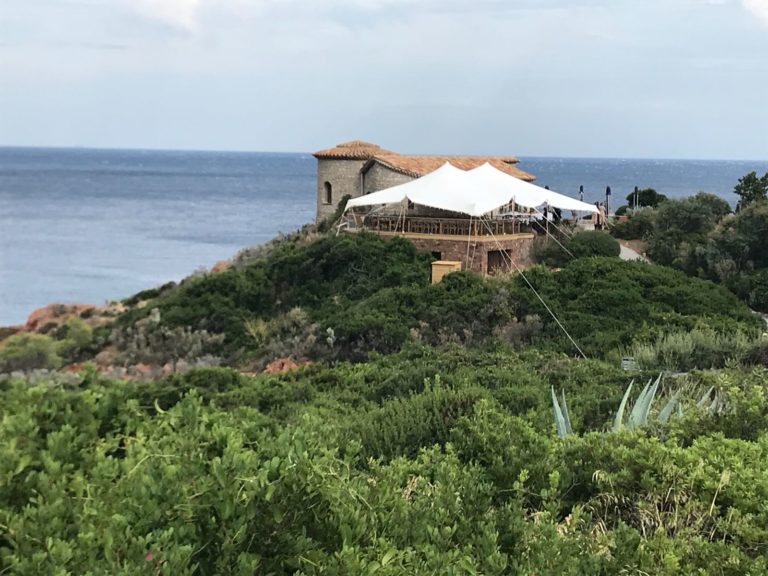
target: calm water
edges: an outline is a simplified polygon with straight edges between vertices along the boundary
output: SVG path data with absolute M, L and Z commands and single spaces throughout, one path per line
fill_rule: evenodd
M 51 302 L 104 303 L 171 280 L 176 280 L 237 252 L 241 247 L 262 242 L 281 232 L 289 232 L 314 218 L 315 160 L 310 154 L 229 153 L 0 148 L 0 325 L 23 322 L 30 311 Z M 524 158 L 520 166 L 538 176 L 538 183 L 574 196 L 583 184 L 587 201 L 602 200 L 606 185 L 612 186 L 614 207 L 635 186 L 651 186 L 675 198 L 703 190 L 714 192 L 733 202 L 731 191 L 738 178 L 750 171 L 768 172 L 768 162 L 725 162 Z
M 242 247 L 262 242 L 282 231 L 291 231 L 314 218 L 315 159 L 308 155 L 80 150 L 0 149 L 0 325 L 23 322 L 31 310 L 51 302 L 80 302 L 101 304 L 171 280 L 176 280 L 234 254 Z

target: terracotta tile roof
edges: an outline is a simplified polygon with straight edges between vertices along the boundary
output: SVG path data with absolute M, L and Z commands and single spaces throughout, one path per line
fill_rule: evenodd
M 373 164 L 379 163 L 391 169 L 413 177 L 419 177 L 435 170 L 447 162 L 460 169 L 467 170 L 477 167 L 487 162 L 504 172 L 525 181 L 534 181 L 536 177 L 513 166 L 519 161 L 514 157 L 492 156 L 452 156 L 402 155 L 391 153 L 379 153 L 374 155 L 362 169 L 363 173 L 367 172 Z
M 377 145 L 372 143 L 359 140 L 352 141 L 339 144 L 333 148 L 319 151 L 314 153 L 315 158 L 359 159 L 363 160 L 372 158 L 375 154 L 382 154 L 391 155 L 396 153 L 383 149 Z

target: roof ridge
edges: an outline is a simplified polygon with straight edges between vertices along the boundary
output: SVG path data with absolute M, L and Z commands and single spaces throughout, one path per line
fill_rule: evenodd
M 468 170 L 487 163 L 511 175 L 526 181 L 535 181 L 535 176 L 516 167 L 517 160 L 510 162 L 511 157 L 497 156 L 461 156 L 439 155 L 411 155 L 389 154 L 375 154 L 369 158 L 360 171 L 366 174 L 374 164 L 378 163 L 394 171 L 413 177 L 420 177 L 438 168 L 446 162 L 460 169 Z

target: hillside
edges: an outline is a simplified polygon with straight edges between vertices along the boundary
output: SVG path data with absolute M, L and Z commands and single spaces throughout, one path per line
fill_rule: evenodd
M 757 574 L 765 572 L 768 480 L 763 466 L 768 450 L 768 410 L 761 321 L 725 287 L 665 267 L 586 255 L 557 270 L 536 266 L 525 276 L 588 358 L 584 360 L 521 276 L 489 278 L 455 272 L 438 285 L 429 284 L 429 258 L 403 240 L 360 236 L 295 235 L 238 259 L 229 270 L 194 277 L 128 298 L 122 311 L 82 313 L 43 334 L 10 336 L 0 350 L 5 367 L 49 368 L 1 377 L 0 569 L 16 574 L 619 574 Z M 628 384 L 655 378 L 661 368 L 689 370 L 686 376 L 664 376 L 642 426 L 611 431 Z M 574 433 L 561 438 L 555 431 L 552 392 L 565 399 Z M 272 360 L 288 357 L 306 366 L 279 374 L 260 373 Z M 170 367 L 167 377 L 129 371 L 139 366 Z M 618 360 L 637 351 L 637 368 L 623 372 Z M 73 362 L 86 364 L 67 373 L 49 371 Z M 667 419 L 660 414 L 674 397 L 675 412 Z M 113 378 L 117 368 L 136 375 L 129 380 Z M 629 413 L 641 389 L 629 391 Z

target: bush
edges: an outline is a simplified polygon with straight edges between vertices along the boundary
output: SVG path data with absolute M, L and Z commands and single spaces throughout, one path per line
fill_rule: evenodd
M 365 359 L 371 352 L 394 353 L 411 337 L 430 344 L 438 344 L 450 341 L 470 344 L 490 335 L 498 324 L 511 318 L 510 294 L 501 286 L 497 287 L 474 273 L 456 272 L 447 276 L 438 284 L 416 285 L 384 289 L 372 296 L 342 309 L 326 309 L 329 313 L 320 319 L 322 325 L 331 327 L 335 333 L 342 358 Z
M 46 335 L 31 333 L 22 333 L 11 336 L 5 340 L 0 350 L 0 372 L 27 371 L 38 369 L 55 369 L 61 365 L 61 359 L 57 353 L 57 344 L 52 338 Z
M 616 368 L 594 361 L 575 361 L 558 354 L 414 346 L 396 356 L 380 357 L 365 365 L 314 366 L 295 374 L 249 377 L 232 370 L 198 370 L 154 384 L 111 382 L 92 374 L 76 389 L 53 382 L 0 381 L 0 526 L 0 564 L 12 574 L 373 574 L 569 574 L 706 574 L 716 565 L 721 575 L 765 574 L 768 513 L 764 504 L 768 481 L 764 465 L 768 452 L 768 373 L 763 369 L 698 373 L 679 385 L 687 389 L 714 386 L 722 407 L 717 412 L 696 407 L 695 395 L 683 394 L 684 415 L 672 417 L 666 428 L 604 434 L 598 430 L 614 413 L 629 379 Z M 561 441 L 553 433 L 549 386 L 565 388 L 574 425 L 593 431 Z
M 90 325 L 80 318 L 74 316 L 67 319 L 67 321 L 55 331 L 54 335 L 59 340 L 58 345 L 58 352 L 65 361 L 69 363 L 78 361 L 86 358 L 88 354 L 93 352 L 92 348 L 93 340 L 93 330 Z
M 245 322 L 246 331 L 251 338 L 254 349 L 248 353 L 260 367 L 276 359 L 288 357 L 297 360 L 312 358 L 330 358 L 333 354 L 333 347 L 335 343 L 335 335 L 332 329 L 327 329 L 323 333 L 319 324 L 312 322 L 307 312 L 297 307 L 268 321 L 253 319 Z
M 423 392 L 404 397 L 391 399 L 381 407 L 370 412 L 361 414 L 350 423 L 351 431 L 361 442 L 365 456 L 376 458 L 385 457 L 390 458 L 397 455 L 415 456 L 422 447 L 438 444 L 443 445 L 447 442 L 451 430 L 460 419 L 472 413 L 475 402 L 484 395 L 484 391 L 471 389 L 457 390 L 443 389 L 439 378 L 433 383 L 427 382 Z
M 756 172 L 752 171 L 740 179 L 734 189 L 734 193 L 740 197 L 736 210 L 740 211 L 750 205 L 764 201 L 768 196 L 768 171 L 762 177 L 758 177 Z
M 720 226 L 709 234 L 705 243 L 688 251 L 688 256 L 684 263 L 684 269 L 690 273 L 706 277 L 723 283 L 749 305 L 758 311 L 768 311 L 768 243 L 765 232 L 768 228 L 768 202 L 755 202 L 741 209 L 734 215 L 723 220 Z
M 620 253 L 620 244 L 606 232 L 598 231 L 586 231 L 574 235 L 567 244 L 568 249 L 573 253 L 574 257 L 580 258 L 596 256 L 613 257 L 618 257 Z
M 160 288 L 152 288 L 141 291 L 126 299 L 122 302 L 127 306 L 134 306 L 142 301 L 149 300 L 156 298 L 160 295 Z
M 628 212 L 628 219 L 624 222 L 618 222 L 611 228 L 610 232 L 614 237 L 629 240 L 640 240 L 648 238 L 654 232 L 655 220 L 655 213 L 651 210 L 636 210 Z
M 552 267 L 563 267 L 575 258 L 581 258 L 597 256 L 618 257 L 620 253 L 620 246 L 617 241 L 604 231 L 583 231 L 568 237 L 561 235 L 556 240 L 548 238 L 544 246 L 537 249 L 534 258 L 538 261 Z
M 636 209 L 640 207 L 650 207 L 654 208 L 658 206 L 663 202 L 667 201 L 667 196 L 659 193 L 653 188 L 647 188 L 636 191 L 638 193 L 633 192 L 626 196 L 626 200 L 629 206 Z
M 626 353 L 634 358 L 639 368 L 649 370 L 689 371 L 695 369 L 723 368 L 730 363 L 740 364 L 750 362 L 758 344 L 756 339 L 740 332 L 726 334 L 696 328 L 690 331 L 665 333 L 660 335 L 651 343 L 637 343 Z
M 699 193 L 694 196 L 683 199 L 664 202 L 657 210 L 654 233 L 649 239 L 647 252 L 649 257 L 658 264 L 674 266 L 695 274 L 695 264 L 690 260 L 697 246 L 705 245 L 708 236 L 722 219 L 731 212 L 729 204 L 724 200 L 712 194 Z
M 345 194 L 340 200 L 333 214 L 328 216 L 318 224 L 317 228 L 319 233 L 325 233 L 332 230 L 334 225 L 338 223 L 344 213 L 347 202 L 351 199 L 351 195 Z
M 157 298 L 153 303 L 160 311 L 163 325 L 170 328 L 187 327 L 193 330 L 226 335 L 225 352 L 233 354 L 250 343 L 245 323 L 254 319 L 267 320 L 284 313 L 295 307 L 302 307 L 312 319 L 323 306 L 343 306 L 370 296 L 385 288 L 397 286 L 425 285 L 429 283 L 429 255 L 418 252 L 409 241 L 399 238 L 387 240 L 368 232 L 353 235 L 325 236 L 307 244 L 294 239 L 276 244 L 252 264 L 218 273 L 187 279 L 176 289 Z M 129 327 L 150 313 L 149 309 L 130 310 L 117 321 L 122 327 Z
M 127 327 L 116 327 L 109 336 L 118 353 L 118 360 L 125 366 L 143 363 L 159 366 L 163 366 L 170 363 L 174 373 L 182 362 L 188 365 L 219 351 L 225 338 L 223 334 L 214 334 L 204 330 L 194 330 L 189 327 L 180 327 L 170 328 L 162 324 L 159 309 L 153 308 L 149 317 L 142 319 Z
M 674 329 L 689 330 L 697 326 L 721 332 L 740 330 L 753 334 L 762 322 L 724 288 L 700 279 L 692 279 L 681 272 L 640 262 L 625 262 L 617 259 L 589 258 L 575 260 L 558 273 L 538 267 L 525 272 L 527 277 L 562 323 L 587 354 L 603 357 L 612 350 L 627 347 L 639 338 L 653 339 L 660 333 Z M 574 347 L 522 279 L 517 277 L 513 296 L 519 303 L 517 315 L 537 314 L 545 323 L 545 339 L 539 345 L 554 345 L 562 351 L 573 351 Z

